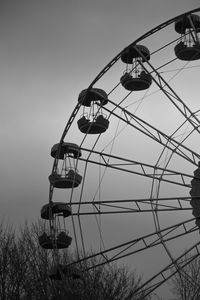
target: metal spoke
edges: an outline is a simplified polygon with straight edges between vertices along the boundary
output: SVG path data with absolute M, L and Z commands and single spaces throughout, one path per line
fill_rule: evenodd
M 134 199 L 112 200 L 90 201 L 81 201 L 81 210 L 78 209 L 79 205 L 79 202 L 72 202 L 71 204 L 73 208 L 73 216 L 80 215 L 78 216 L 89 215 L 99 214 L 103 215 L 106 214 L 137 213 L 141 213 L 148 212 L 152 213 L 152 203 L 155 199 L 156 203 L 156 211 L 161 212 L 179 211 L 183 211 L 192 210 L 190 203 L 190 197 L 176 197 L 171 198 L 166 198 L 148 199 L 150 198 L 144 199 Z M 99 211 L 99 205 L 102 208 Z
M 93 257 L 101 257 L 103 258 L 105 254 L 107 259 L 99 263 L 98 259 L 96 264 L 91 267 L 95 268 L 101 265 L 129 256 L 148 249 L 162 244 L 158 235 L 162 234 L 165 242 L 168 242 L 178 238 L 179 237 L 190 234 L 197 231 L 199 229 L 195 226 L 191 226 L 195 219 L 196 218 L 191 219 L 187 220 L 173 225 L 163 229 L 158 232 L 154 232 L 143 236 L 141 236 L 129 241 L 115 246 L 110 248 L 103 251 L 97 252 L 95 254 L 87 256 L 80 260 L 80 262 L 84 261 L 89 260 Z M 77 263 L 73 262 L 72 265 Z M 180 233 L 180 229 L 183 231 Z M 108 255 L 110 256 L 108 260 Z
M 178 272 L 178 270 L 174 268 L 174 263 L 170 263 L 170 264 L 157 274 L 147 281 L 142 285 L 135 291 L 135 295 L 139 295 L 142 293 L 144 293 L 141 299 L 144 299 L 155 290 L 164 283 L 172 277 Z M 200 242 L 197 242 L 197 243 L 187 250 L 176 259 L 176 263 L 178 263 L 180 271 L 200 255 L 198 247 L 200 244 Z M 190 253 L 195 250 L 196 254 L 191 255 L 190 259 L 186 261 L 182 261 L 182 260 L 186 254 L 190 254 Z M 199 285 L 199 283 L 195 282 L 195 285 Z M 152 282 L 156 281 L 156 283 Z
M 198 165 L 198 161 L 200 160 L 200 155 L 192 150 L 185 146 L 181 143 L 177 141 L 171 136 L 169 136 L 140 118 L 127 110 L 114 103 L 113 101 L 109 100 L 110 104 L 111 103 L 123 112 L 124 116 L 124 117 L 120 114 L 118 114 L 106 108 L 104 108 L 105 110 L 113 115 L 117 118 L 119 119 L 148 137 L 158 143 L 162 145 L 191 163 L 195 164 L 193 165 Z M 190 114 L 189 120 L 193 118 L 194 114 Z M 197 127 L 196 125 L 195 128 Z
M 104 167 L 113 169 L 142 176 L 173 184 L 179 185 L 190 188 L 191 186 L 190 182 L 193 177 L 192 175 L 183 173 L 169 169 L 163 168 L 148 164 L 116 156 L 109 154 L 104 153 L 84 148 L 81 149 L 84 151 L 89 152 L 93 154 L 94 159 L 89 159 L 81 157 L 79 159 L 95 165 L 99 165 Z M 94 157 L 95 156 L 101 156 L 103 162 L 99 162 L 97 158 Z M 109 163 L 108 161 L 109 158 Z

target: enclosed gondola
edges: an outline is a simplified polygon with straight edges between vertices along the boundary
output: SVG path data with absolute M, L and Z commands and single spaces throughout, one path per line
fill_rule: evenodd
M 53 266 L 49 273 L 49 278 L 52 280 L 61 280 L 66 277 L 69 278 L 77 280 L 82 280 L 83 282 L 83 277 L 81 271 L 80 271 L 72 266 L 67 266 L 59 264 L 60 265 L 57 265 Z
M 56 248 L 57 249 L 61 249 L 68 248 L 70 245 L 72 241 L 72 238 L 64 232 L 63 231 L 59 233 L 55 239 L 50 235 L 44 232 L 42 235 L 40 235 L 38 239 L 39 241 L 40 246 L 45 249 L 52 249 Z
M 143 63 L 150 60 L 150 53 L 147 47 L 146 47 L 142 45 L 139 45 L 135 46 L 131 46 L 125 49 L 122 54 L 121 57 L 122 62 L 126 64 L 126 69 L 123 75 L 120 79 L 120 81 L 122 85 L 126 90 L 133 91 L 137 91 L 144 90 L 149 88 L 152 82 L 152 78 L 150 74 L 145 71 L 143 67 Z M 128 65 L 131 65 L 131 69 L 129 69 Z
M 50 175 L 49 178 L 50 183 L 56 188 L 65 189 L 78 187 L 81 182 L 82 178 L 82 176 L 77 173 L 77 171 L 70 169 L 71 170 L 67 170 L 64 174 L 59 174 L 55 173 Z
M 52 185 L 56 188 L 63 189 L 67 189 L 74 188 L 78 187 L 82 180 L 82 176 L 78 173 L 77 166 L 77 160 L 81 155 L 81 150 L 79 146 L 73 143 L 66 143 L 62 142 L 64 143 L 59 143 L 54 145 L 51 149 L 51 156 L 58 160 L 57 167 L 60 163 L 60 168 L 55 169 L 49 177 L 49 180 Z
M 192 15 L 184 16 L 182 17 L 175 22 L 175 31 L 181 35 L 180 39 L 174 49 L 176 57 L 181 60 L 187 61 L 191 61 L 200 59 L 200 44 L 198 34 L 200 31 L 200 17 L 199 15 L 191 14 Z
M 200 229 L 200 162 L 198 167 L 194 172 L 194 176 L 191 182 L 191 187 L 192 187 L 190 191 L 191 199 L 190 203 L 193 209 L 192 212 L 193 215 L 196 219 L 196 224 Z
M 106 105 L 108 102 L 107 94 L 104 90 L 95 88 L 93 88 L 88 91 L 87 89 L 82 91 L 79 95 L 78 99 L 78 103 L 79 101 L 83 107 L 83 113 L 81 117 L 77 122 L 79 130 L 83 133 L 88 134 L 100 134 L 104 132 L 108 129 L 109 123 L 109 121 L 103 113 L 102 110 L 102 106 Z
M 44 205 L 41 209 L 41 218 L 44 219 L 49 220 L 53 218 L 55 214 L 56 214 L 65 218 L 71 215 L 72 214 L 72 210 L 70 206 L 63 202 L 56 202 L 52 203 L 49 203 Z

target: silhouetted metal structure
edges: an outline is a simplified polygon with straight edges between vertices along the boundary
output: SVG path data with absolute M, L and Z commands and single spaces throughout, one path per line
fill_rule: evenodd
M 191 205 L 193 209 L 192 213 L 196 219 L 196 224 L 200 229 L 200 167 L 200 162 L 198 167 L 194 172 L 194 176 L 191 182 L 191 186 L 192 186 L 190 193 L 190 194 L 192 198 L 190 202 Z
M 65 127 L 59 143 L 53 146 L 51 151 L 54 161 L 50 177 L 49 202 L 41 210 L 41 216 L 49 225 L 48 230 L 39 239 L 41 246 L 47 249 L 53 248 L 54 265 L 49 277 L 54 280 L 65 280 L 69 273 L 74 277 L 72 267 L 79 271 L 80 279 L 84 277 L 85 267 L 92 257 L 101 258 L 101 263 L 94 264 L 92 268 L 132 256 L 137 264 L 137 255 L 148 252 L 148 257 L 156 267 L 145 271 L 146 282 L 135 291 L 135 296 L 139 296 L 142 291 L 145 298 L 178 272 L 191 282 L 183 268 L 199 255 L 200 244 L 199 237 L 200 200 L 199 167 L 200 155 L 199 150 L 200 124 L 198 99 L 194 99 L 199 93 L 193 93 L 194 86 L 199 91 L 198 80 L 199 76 L 198 63 L 200 56 L 199 34 L 200 30 L 200 7 L 171 19 L 150 30 L 119 52 L 99 73 L 88 87 L 79 94 L 77 103 Z M 63 245 L 68 247 L 73 245 L 78 253 L 77 260 L 65 266 L 59 263 L 57 253 Z M 157 249 L 163 253 L 162 262 L 166 265 L 161 268 L 154 254 Z M 66 192 L 65 202 L 56 202 L 60 192 Z M 71 222 L 70 237 L 63 222 L 66 219 Z M 190 94 L 184 97 L 184 81 Z M 62 243 L 58 242 L 59 234 L 64 232 Z M 190 254 L 190 260 L 183 260 L 186 253 Z M 93 247 L 94 254 L 89 255 L 87 250 Z M 65 142 L 65 139 L 74 140 L 76 144 Z M 197 72 L 192 77 L 188 70 Z M 127 231 L 122 227 L 128 224 Z M 80 117 L 79 113 L 81 107 L 83 111 Z M 79 176 L 78 167 L 82 171 Z M 199 286 L 198 282 L 191 283 Z M 96 88 L 97 83 L 100 88 Z

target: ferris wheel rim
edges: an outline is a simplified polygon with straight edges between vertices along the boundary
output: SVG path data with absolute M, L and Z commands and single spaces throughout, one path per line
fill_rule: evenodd
M 165 27 L 169 25 L 177 20 L 181 17 L 189 15 L 192 13 L 199 12 L 200 8 L 199 8 L 192 10 L 185 13 L 177 16 L 157 26 L 140 37 L 130 44 L 115 56 L 100 72 L 91 83 L 86 90 L 89 92 L 96 82 L 112 67 L 114 63 L 118 61 L 121 56 L 121 55 L 125 49 L 131 46 L 134 46 L 139 42 L 146 38 L 146 37 L 151 35 L 157 31 L 161 30 Z M 67 124 L 64 130 L 59 143 L 59 150 L 65 138 L 69 129 L 75 118 L 81 106 L 81 103 L 77 103 L 74 110 L 71 115 Z M 52 202 L 53 192 L 54 186 L 50 183 L 49 203 L 51 204 Z M 57 155 L 54 160 L 52 171 L 52 173 L 54 172 L 57 167 L 58 159 L 58 155 Z M 81 214 L 77 213 L 78 217 Z M 196 232 L 197 228 L 193 230 Z M 91 152 L 94 152 L 92 148 Z M 177 227 L 177 224 L 173 225 Z M 199 243 L 195 244 L 198 245 Z M 78 262 L 81 262 L 81 258 L 80 261 Z
M 98 80 L 101 75 L 105 73 L 104 69 L 105 70 L 107 71 L 113 64 L 113 63 L 119 59 L 126 48 L 136 45 L 136 44 L 155 32 L 160 30 L 165 27 L 169 25 L 178 19 L 184 16 L 186 16 L 193 13 L 198 12 L 200 11 L 200 7 L 195 9 L 194 9 L 178 15 L 178 16 L 172 18 L 167 21 L 164 22 L 159 25 L 148 31 L 144 34 L 142 35 L 134 41 L 132 42 L 128 45 L 122 50 L 105 66 L 98 74 L 92 82 L 91 82 L 86 90 L 88 90 L 89 91 Z M 68 130 L 70 127 L 73 120 L 81 106 L 80 103 L 77 103 L 77 104 L 69 119 L 69 120 L 66 125 L 62 135 L 60 139 L 60 143 L 62 143 L 66 135 Z

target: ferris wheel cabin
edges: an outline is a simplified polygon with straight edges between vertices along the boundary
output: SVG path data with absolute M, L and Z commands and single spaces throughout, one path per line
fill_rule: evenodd
M 49 178 L 50 183 L 56 188 L 63 189 L 74 188 L 78 187 L 82 180 L 82 176 L 72 169 L 71 169 L 68 171 L 63 175 L 55 173 L 50 175 Z
M 60 265 L 53 266 L 49 274 L 49 278 L 53 280 L 62 280 L 64 276 L 65 277 L 71 278 L 77 280 L 83 280 L 83 278 L 81 272 L 75 268 L 71 266 L 67 266 L 63 265 L 60 264 Z
M 88 91 L 87 89 L 82 91 L 79 95 L 78 99 L 78 103 L 79 101 L 83 107 L 83 114 L 77 123 L 78 125 L 79 130 L 83 133 L 88 134 L 100 134 L 104 132 L 108 129 L 109 123 L 108 119 L 106 117 L 103 113 L 102 110 L 102 106 L 106 105 L 108 101 L 107 94 L 104 90 L 95 88 L 93 88 Z
M 191 182 L 191 187 L 192 187 L 190 191 L 191 199 L 190 203 L 193 209 L 192 213 L 193 215 L 196 219 L 196 224 L 200 229 L 200 163 L 199 166 L 194 172 L 194 176 Z
M 56 202 L 52 203 L 49 203 L 45 205 L 41 208 L 41 218 L 47 220 L 53 219 L 54 215 L 58 215 L 64 217 L 64 218 L 69 217 L 72 213 L 71 207 L 65 203 L 63 202 Z
M 64 142 L 60 144 L 59 143 L 55 144 L 51 149 L 51 156 L 55 158 L 57 157 L 59 159 L 64 159 L 64 158 L 66 154 L 70 154 L 74 156 L 74 158 L 77 158 L 81 156 L 81 151 L 79 146 L 73 143 L 66 143 Z
M 150 60 L 150 53 L 147 47 L 146 47 L 142 45 L 138 45 L 136 46 L 131 46 L 125 49 L 121 56 L 121 58 L 122 62 L 126 64 L 126 69 L 124 74 L 120 79 L 120 81 L 122 85 L 126 90 L 133 91 L 139 91 L 144 90 L 149 88 L 152 82 L 152 78 L 150 74 L 145 71 L 143 67 L 143 63 L 149 60 Z M 129 71 L 128 65 L 130 65 L 131 69 Z
M 76 161 L 81 155 L 81 151 L 79 146 L 75 144 L 71 143 L 63 143 L 61 144 L 56 144 L 52 147 L 51 152 L 51 156 L 58 159 L 59 160 L 63 160 L 61 171 L 57 170 L 56 170 L 49 176 L 49 180 L 52 185 L 56 188 L 65 189 L 78 187 L 82 180 L 82 177 L 78 172 L 76 168 Z
M 53 238 L 45 232 L 38 238 L 40 246 L 45 249 L 52 249 L 56 248 L 57 249 L 61 249 L 68 248 L 70 245 L 72 241 L 72 238 L 63 231 L 61 231 L 56 237 L 55 239 Z
M 175 22 L 175 31 L 181 35 L 180 39 L 178 43 L 175 47 L 174 49 L 176 57 L 181 60 L 188 61 L 196 60 L 200 59 L 200 46 L 198 34 L 200 31 L 200 16 L 198 15 L 191 14 L 183 17 Z

